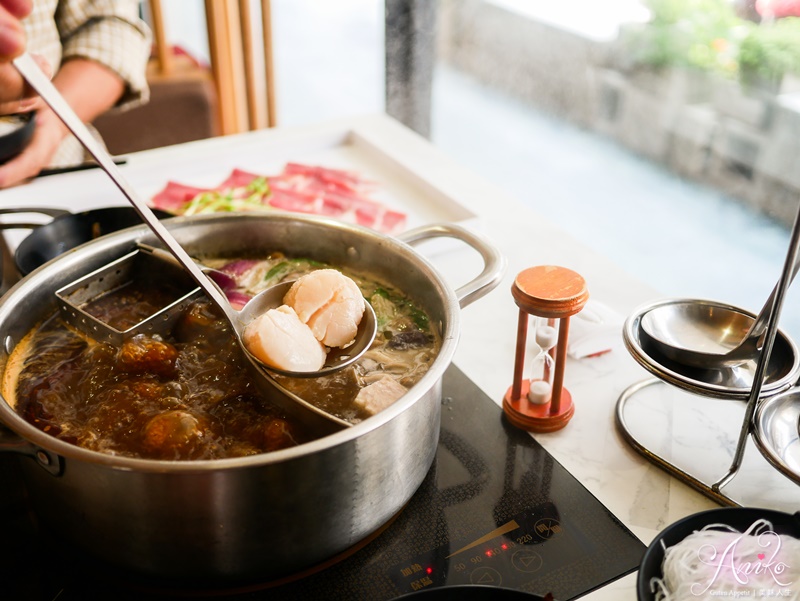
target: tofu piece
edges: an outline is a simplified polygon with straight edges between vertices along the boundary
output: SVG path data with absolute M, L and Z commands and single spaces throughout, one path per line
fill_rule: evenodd
M 354 400 L 354 404 L 370 414 L 374 415 L 392 404 L 406 393 L 407 389 L 390 376 L 384 376 L 383 378 L 361 389 Z
M 344 347 L 354 340 L 360 322 L 365 310 L 365 301 L 358 286 L 353 280 L 334 269 L 323 269 L 314 271 L 298 279 L 283 299 L 284 303 L 294 308 L 300 319 L 310 327 L 316 338 L 328 347 Z
M 289 306 L 283 305 L 275 309 L 271 309 L 255 319 L 245 328 L 243 339 L 245 346 L 254 356 L 267 365 L 288 371 L 301 372 L 310 372 L 319 371 L 325 363 L 327 355 L 325 347 L 314 335 L 309 327 L 299 319 L 296 312 Z

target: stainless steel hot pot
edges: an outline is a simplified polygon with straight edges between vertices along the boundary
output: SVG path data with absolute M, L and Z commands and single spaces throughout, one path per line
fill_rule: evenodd
M 442 376 L 452 359 L 459 334 L 459 310 L 497 286 L 506 261 L 481 238 L 455 226 L 430 226 L 403 236 L 407 243 L 361 228 L 317 218 L 275 214 L 254 215 L 215 215 L 168 220 L 170 230 L 190 254 L 232 256 L 276 249 L 374 273 L 410 294 L 441 328 L 443 343 L 437 359 L 422 380 L 390 408 L 359 424 L 297 447 L 253 457 L 193 462 L 173 462 L 116 457 L 82 449 L 50 437 L 24 421 L 4 399 L 0 402 L 0 449 L 27 456 L 19 462 L 37 515 L 58 535 L 108 561 L 144 574 L 185 579 L 225 581 L 279 578 L 318 564 L 358 543 L 387 523 L 413 495 L 431 466 L 438 441 Z M 0 302 L 0 363 L 3 367 L 16 342 L 37 323 L 56 311 L 54 290 L 132 250 L 138 241 L 159 244 L 143 225 L 100 238 L 47 263 L 12 288 Z M 478 277 L 455 292 L 410 244 L 441 236 L 458 238 L 482 254 L 485 269 Z

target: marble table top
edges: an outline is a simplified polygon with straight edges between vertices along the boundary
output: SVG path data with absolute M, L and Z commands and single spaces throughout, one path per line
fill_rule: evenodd
M 669 292 L 651 289 L 590 248 L 501 191 L 499 187 L 462 168 L 423 139 L 384 115 L 370 115 L 304 128 L 265 130 L 132 154 L 122 171 L 143 195 L 149 198 L 169 180 L 202 185 L 219 183 L 233 167 L 273 172 L 281 160 L 320 161 L 367 171 L 389 182 L 384 201 L 409 214 L 409 226 L 453 220 L 489 238 L 508 259 L 508 269 L 499 287 L 461 310 L 462 334 L 453 362 L 499 404 L 512 382 L 518 313 L 510 292 L 515 274 L 534 265 L 561 265 L 580 273 L 586 280 L 592 302 L 605 309 L 611 334 L 611 352 L 588 358 L 569 358 L 565 368 L 565 384 L 575 404 L 575 415 L 563 430 L 534 437 L 647 545 L 662 528 L 687 515 L 719 505 L 642 458 L 627 444 L 615 427 L 615 405 L 626 388 L 651 377 L 626 351 L 622 343 L 622 320 L 642 304 L 669 296 Z M 659 382 L 632 398 L 625 415 L 630 429 L 645 445 L 709 483 L 726 474 L 740 430 L 744 404 L 696 397 Z M 28 207 L 53 206 L 74 211 L 126 203 L 101 171 L 91 170 L 44 178 L 0 193 L 0 206 Z M 770 467 L 751 442 L 741 472 L 725 490 L 741 504 L 795 511 L 800 505 L 800 487 Z M 472 250 L 450 243 L 418 248 L 455 288 L 473 278 L 481 270 L 481 261 Z M 635 599 L 635 573 L 584 597 L 593 601 Z M 24 232 L 6 232 L 7 243 L 13 248 Z

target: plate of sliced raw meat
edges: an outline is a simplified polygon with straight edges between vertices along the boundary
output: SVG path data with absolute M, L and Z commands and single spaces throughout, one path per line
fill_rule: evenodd
M 263 175 L 235 168 L 226 179 L 216 187 L 204 188 L 171 181 L 151 199 L 150 206 L 178 215 L 190 215 L 203 213 L 276 210 L 321 215 L 368 227 L 386 234 L 394 234 L 403 230 L 407 220 L 406 214 L 388 207 L 373 197 L 379 185 L 352 171 L 288 162 L 280 173 L 273 175 Z

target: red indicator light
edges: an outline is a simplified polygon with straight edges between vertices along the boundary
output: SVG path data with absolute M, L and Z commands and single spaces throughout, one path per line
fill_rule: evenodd
M 501 545 L 501 549 L 506 550 L 508 549 L 508 545 L 504 543 Z
M 487 557 L 491 557 L 492 556 L 492 552 L 491 550 L 487 550 L 485 553 L 485 554 Z
M 428 575 L 432 574 L 433 570 L 433 568 L 429 567 L 426 568 L 426 572 Z

